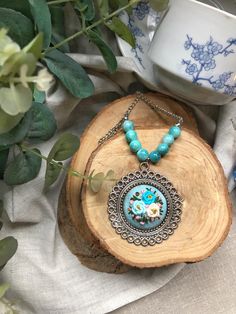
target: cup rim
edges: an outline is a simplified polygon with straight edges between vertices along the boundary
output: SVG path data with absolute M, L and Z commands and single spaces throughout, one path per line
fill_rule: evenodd
M 221 9 L 214 7 L 204 3 L 200 2 L 196 0 L 186 0 L 184 1 L 190 2 L 197 5 L 202 6 L 209 9 L 209 10 L 217 12 L 223 15 L 231 18 L 235 20 L 236 20 L 236 15 L 234 15 Z M 181 1 L 182 3 L 182 0 Z

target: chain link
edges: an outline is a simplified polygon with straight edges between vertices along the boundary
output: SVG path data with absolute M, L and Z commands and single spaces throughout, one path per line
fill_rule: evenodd
M 135 99 L 128 108 L 124 115 L 124 117 L 112 128 L 98 141 L 98 145 L 102 144 L 111 138 L 119 132 L 124 121 L 128 119 L 130 114 L 134 108 L 138 103 L 141 100 L 145 103 L 152 109 L 156 112 L 158 109 L 158 111 L 163 113 L 177 120 L 176 126 L 181 126 L 183 123 L 183 119 L 182 117 L 170 112 L 167 110 L 161 107 L 156 104 L 143 94 L 140 92 L 136 92 L 137 96 Z
M 129 115 L 140 100 L 140 95 L 137 95 L 137 97 L 135 99 L 128 108 L 124 115 L 124 116 L 114 127 L 110 129 L 106 135 L 101 138 L 98 142 L 98 145 L 100 145 L 102 144 L 111 138 L 118 133 L 121 128 L 122 125 L 124 121 L 128 119 Z

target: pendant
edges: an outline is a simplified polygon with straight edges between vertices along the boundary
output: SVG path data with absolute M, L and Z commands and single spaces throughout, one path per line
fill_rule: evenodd
M 113 228 L 125 240 L 136 245 L 148 246 L 152 246 L 156 244 L 160 244 L 163 240 L 167 240 L 174 232 L 181 220 L 182 206 L 183 200 L 171 182 L 165 177 L 160 174 L 149 169 L 149 164 L 145 162 L 140 165 L 140 170 L 130 173 L 121 178 L 113 188 L 109 195 L 108 204 L 108 209 L 109 219 Z

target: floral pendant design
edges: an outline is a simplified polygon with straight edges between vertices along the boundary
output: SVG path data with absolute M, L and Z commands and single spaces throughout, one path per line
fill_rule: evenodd
M 183 200 L 171 182 L 165 177 L 149 169 L 148 163 L 142 163 L 139 170 L 128 174 L 119 180 L 110 193 L 108 201 L 108 213 L 112 226 L 121 237 L 131 243 L 144 246 L 154 245 L 168 239 L 174 232 L 178 225 L 181 219 L 182 207 Z

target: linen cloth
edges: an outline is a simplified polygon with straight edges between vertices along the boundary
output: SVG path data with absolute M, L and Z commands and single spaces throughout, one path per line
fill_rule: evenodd
M 235 266 L 236 260 L 236 252 L 235 248 L 236 238 L 236 207 L 234 206 L 233 219 L 233 223 L 228 237 L 222 247 L 218 249 L 214 255 L 201 263 L 186 265 L 176 277 L 163 287 L 154 293 L 146 297 L 113 312 L 113 314 L 161 313 L 166 314 L 234 314 L 236 313 L 236 270 Z M 233 203 L 236 204 L 236 190 L 232 194 Z
M 132 271 L 126 274 L 118 275 L 99 273 L 88 269 L 80 264 L 76 257 L 70 253 L 60 236 L 57 224 L 57 201 L 64 177 L 62 176 L 55 186 L 46 195 L 42 194 L 43 180 L 45 166 L 43 166 L 38 178 L 28 184 L 10 189 L 1 183 L 0 190 L 4 195 L 5 205 L 10 220 L 4 227 L 2 236 L 11 235 L 17 238 L 19 245 L 18 251 L 1 274 L 1 280 L 10 283 L 11 287 L 8 297 L 14 299 L 22 313 L 50 314 L 95 313 L 106 313 L 147 295 L 161 288 L 170 281 L 174 282 L 174 277 L 180 270 L 185 271 L 184 264 L 174 265 L 157 269 Z M 93 55 L 75 54 L 71 55 L 88 69 L 96 88 L 95 96 L 82 101 L 73 97 L 59 84 L 53 94 L 48 96 L 48 105 L 54 111 L 60 131 L 49 141 L 38 146 L 45 156 L 61 131 L 70 131 L 79 136 L 91 119 L 108 102 L 127 93 L 131 93 L 137 89 L 146 89 L 138 82 L 136 69 L 133 60 L 123 57 L 118 58 L 118 72 L 111 76 L 104 71 L 105 67 L 102 57 Z M 229 180 L 229 190 L 233 189 L 232 171 L 235 159 L 235 137 L 236 133 L 230 119 L 236 117 L 236 102 L 222 107 L 189 105 L 193 108 L 197 118 L 201 135 L 211 144 L 215 144 L 215 150 Z M 192 287 L 198 292 L 197 284 L 213 270 L 210 266 L 207 273 L 202 274 Z M 167 290 L 165 295 L 160 289 L 161 297 L 157 294 L 159 310 L 163 298 L 169 301 Z M 181 292 L 175 284 L 172 292 L 180 302 Z M 226 263 L 223 254 L 215 266 L 218 270 Z M 235 244 L 235 237 L 230 237 L 227 241 L 231 243 L 230 248 Z M 185 280 L 191 284 L 192 279 L 186 275 Z M 152 313 L 153 309 L 150 303 L 147 313 Z M 157 86 L 153 89 L 164 91 L 161 87 Z M 167 312 L 168 307 L 161 309 Z M 221 255 L 221 249 L 217 254 Z M 192 265 L 186 268 L 191 269 Z

